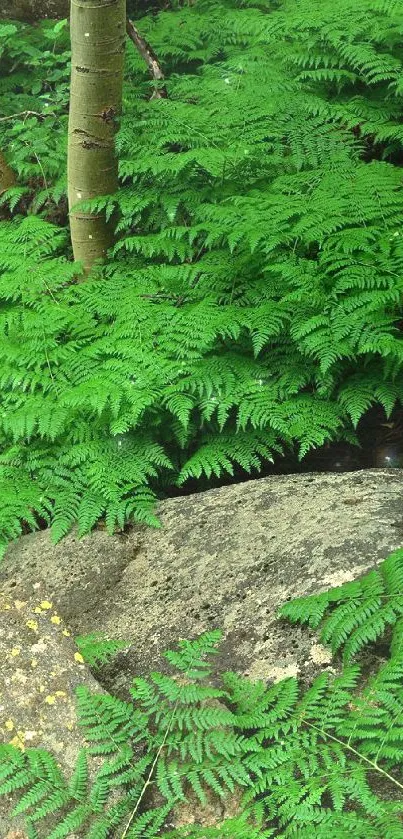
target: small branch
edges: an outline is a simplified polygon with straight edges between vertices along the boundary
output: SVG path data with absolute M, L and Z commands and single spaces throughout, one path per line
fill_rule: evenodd
M 177 301 L 175 300 L 180 299 L 179 295 L 164 293 L 158 292 L 154 292 L 156 293 L 145 294 L 141 294 L 140 297 L 146 299 L 164 299 Z
M 149 44 L 140 34 L 133 22 L 128 18 L 126 22 L 126 31 L 139 53 L 147 65 L 151 78 L 156 81 L 164 81 L 165 77 L 158 60 L 154 52 Z M 161 87 L 156 87 L 153 94 L 152 98 L 167 98 L 168 96 L 165 84 Z
M 0 118 L 0 122 L 8 121 L 9 120 L 24 116 L 35 116 L 43 118 L 47 116 L 54 116 L 54 112 L 44 113 L 28 110 L 21 112 L 12 114 L 8 116 Z

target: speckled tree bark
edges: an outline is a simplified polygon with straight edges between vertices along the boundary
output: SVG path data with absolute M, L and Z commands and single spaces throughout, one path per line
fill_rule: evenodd
M 114 138 L 121 109 L 125 36 L 126 32 L 126 0 L 71 0 L 71 23 L 72 63 L 68 155 L 68 189 L 71 235 L 75 260 L 82 261 L 86 274 L 96 261 L 102 259 L 113 242 L 113 223 L 107 222 L 103 212 L 91 214 L 74 208 L 80 201 L 114 193 L 118 187 L 117 160 L 115 156 Z

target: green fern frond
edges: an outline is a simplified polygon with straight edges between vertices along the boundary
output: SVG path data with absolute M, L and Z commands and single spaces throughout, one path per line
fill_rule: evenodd
M 98 668 L 103 664 L 107 662 L 121 650 L 127 648 L 127 642 L 107 638 L 101 633 L 91 633 L 86 635 L 78 636 L 74 639 L 80 653 L 88 665 Z
M 396 627 L 396 632 L 400 633 L 400 619 L 403 613 L 403 551 L 399 549 L 390 555 L 377 570 L 372 570 L 360 580 L 345 584 L 326 593 L 297 599 L 283 605 L 278 615 L 293 622 L 307 623 L 314 628 L 320 627 L 320 639 L 325 643 L 330 644 L 334 653 L 342 649 L 344 661 L 350 661 L 365 646 L 383 636 L 388 627 Z

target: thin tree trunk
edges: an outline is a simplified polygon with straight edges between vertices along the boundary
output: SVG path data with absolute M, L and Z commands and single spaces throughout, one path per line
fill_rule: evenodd
M 15 175 L 13 171 L 7 163 L 0 149 L 0 195 L 6 190 L 12 186 L 15 185 L 16 181 Z
M 82 262 L 87 274 L 96 261 L 102 259 L 113 242 L 113 221 L 106 222 L 105 212 L 89 213 L 73 208 L 81 201 L 115 193 L 118 187 L 118 171 L 114 145 L 114 138 L 121 109 L 123 78 L 123 66 L 126 30 L 126 0 L 71 0 L 71 25 L 72 63 L 68 150 L 68 191 L 72 245 L 75 260 Z

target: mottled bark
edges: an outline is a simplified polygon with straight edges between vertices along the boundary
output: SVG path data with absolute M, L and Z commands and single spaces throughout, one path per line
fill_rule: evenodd
M 113 242 L 113 224 L 106 221 L 105 212 L 91 213 L 74 208 L 80 201 L 114 193 L 118 187 L 118 171 L 114 140 L 121 108 L 123 77 L 123 65 L 126 30 L 126 0 L 71 0 L 71 22 L 72 64 L 68 154 L 68 189 L 71 235 L 75 260 L 83 262 L 86 273 L 90 270 L 95 261 L 102 259 Z
M 15 184 L 15 175 L 13 171 L 9 166 L 6 161 L 3 154 L 0 149 L 0 195 L 6 190 Z
M 69 11 L 69 0 L 0 0 L 1 5 L 0 10 L 0 20 L 8 19 L 29 22 L 37 21 L 45 18 L 58 19 L 63 19 L 68 17 Z

